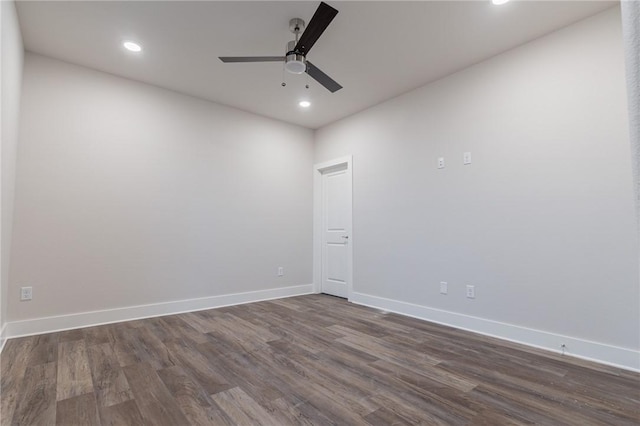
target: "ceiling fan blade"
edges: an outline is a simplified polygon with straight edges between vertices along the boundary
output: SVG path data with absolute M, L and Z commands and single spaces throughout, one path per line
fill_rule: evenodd
M 315 79 L 319 83 L 327 89 L 333 93 L 341 89 L 343 87 L 335 81 L 322 71 L 310 62 L 306 60 L 307 67 L 306 71 L 308 75 Z
M 338 13 L 338 11 L 324 2 L 321 2 L 298 42 L 295 49 L 305 55 L 306 55 Z
M 255 57 L 218 57 L 222 62 L 229 63 L 236 63 L 257 62 L 276 62 L 285 60 L 285 56 L 257 56 Z

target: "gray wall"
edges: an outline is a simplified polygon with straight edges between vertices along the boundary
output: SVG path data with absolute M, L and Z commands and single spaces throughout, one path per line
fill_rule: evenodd
M 26 55 L 19 149 L 9 312 L 10 321 L 299 285 L 312 283 L 312 188 L 313 136 L 312 131 L 157 88 L 29 53 Z M 33 302 L 19 302 L 18 288 L 24 285 L 33 286 Z M 276 277 L 278 265 L 285 267 L 285 277 Z
M 625 50 L 627 83 L 630 123 L 630 137 L 632 156 L 633 176 L 635 188 L 636 212 L 637 216 L 639 233 L 640 238 L 640 2 L 636 1 L 621 1 L 621 8 Z
M 353 153 L 354 183 L 354 291 L 380 297 L 624 348 L 637 350 L 640 345 L 640 294 L 638 278 L 638 257 L 630 159 L 623 51 L 619 7 L 603 13 L 316 131 L 316 163 Z M 466 299 L 463 288 L 469 284 L 476 286 L 476 300 Z M 449 295 L 439 295 L 439 281 L 449 282 Z M 464 151 L 472 152 L 472 165 L 462 165 Z M 441 156 L 446 158 L 446 167 L 438 171 L 435 161 Z
M 1 27 L 1 111 L 1 183 L 0 258 L 0 330 L 5 325 L 9 284 L 9 273 L 13 218 L 16 163 L 16 153 L 18 142 L 20 99 L 22 80 L 22 72 L 24 51 L 14 2 L 10 1 L 1 1 L 0 5 Z

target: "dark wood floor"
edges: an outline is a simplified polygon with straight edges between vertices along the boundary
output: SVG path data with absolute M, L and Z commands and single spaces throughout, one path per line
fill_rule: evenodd
M 331 424 L 403 425 L 407 424 L 480 425 L 533 424 L 556 425 L 640 425 L 640 375 L 545 352 L 438 325 L 358 306 L 330 296 L 312 295 L 9 340 L 2 354 L 1 425 L 178 425 Z

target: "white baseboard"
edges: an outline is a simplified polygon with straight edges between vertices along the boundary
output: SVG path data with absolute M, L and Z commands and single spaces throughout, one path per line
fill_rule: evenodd
M 312 284 L 303 285 L 240 293 L 144 305 L 56 316 L 8 322 L 3 329 L 3 344 L 6 339 L 25 336 L 47 333 L 111 323 L 175 314 L 268 300 L 314 293 Z
M 4 348 L 5 344 L 7 340 L 6 333 L 7 329 L 7 325 L 5 322 L 0 329 L 0 354 Z
M 613 366 L 628 370 L 640 372 L 640 351 L 624 348 L 528 328 L 466 315 L 427 307 L 400 301 L 359 293 L 353 292 L 350 302 L 404 315 L 473 332 L 538 348 L 554 352 L 561 353 L 561 344 L 566 345 L 565 354 L 579 358 Z

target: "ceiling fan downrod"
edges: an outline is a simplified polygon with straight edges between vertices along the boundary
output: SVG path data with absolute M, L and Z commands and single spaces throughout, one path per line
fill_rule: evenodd
M 287 52 L 285 56 L 285 69 L 292 74 L 301 74 L 305 72 L 307 68 L 306 63 L 306 57 L 303 53 L 296 49 L 298 43 L 300 32 L 304 30 L 305 24 L 304 20 L 297 18 L 291 19 L 289 24 L 291 32 L 295 34 L 295 40 L 289 41 L 287 44 Z

